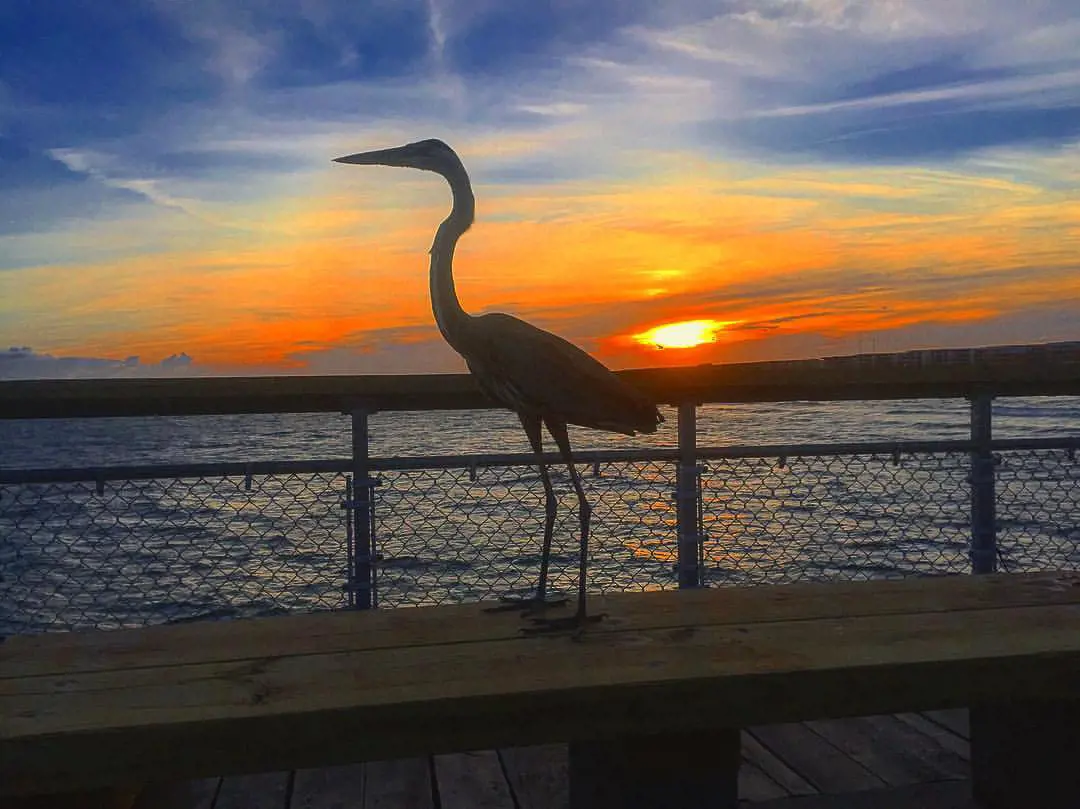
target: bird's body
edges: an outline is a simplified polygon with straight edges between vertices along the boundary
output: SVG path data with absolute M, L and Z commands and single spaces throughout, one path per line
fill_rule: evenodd
M 545 605 L 546 582 L 556 505 L 556 501 L 542 453 L 541 424 L 546 425 L 567 464 L 578 499 L 581 529 L 578 610 L 572 621 L 545 621 L 549 627 L 571 623 L 581 626 L 585 620 L 585 582 L 590 509 L 572 459 L 566 425 L 571 424 L 630 435 L 654 432 L 663 419 L 654 403 L 580 348 L 562 338 L 508 314 L 496 313 L 473 316 L 463 310 L 457 298 L 452 273 L 452 260 L 457 241 L 473 223 L 475 203 L 467 172 L 455 152 L 440 140 L 425 140 L 396 148 L 360 153 L 336 159 L 344 163 L 409 167 L 436 172 L 448 180 L 453 196 L 453 210 L 438 228 L 430 253 L 430 294 L 436 322 L 445 340 L 462 356 L 482 389 L 494 400 L 517 413 L 536 456 L 546 495 L 546 520 L 537 597 L 528 602 Z
M 476 331 L 468 352 L 462 354 L 482 389 L 492 398 L 517 413 L 543 418 L 557 417 L 569 424 L 630 435 L 655 432 L 657 423 L 655 406 L 596 359 L 564 339 L 508 314 L 493 313 L 476 317 L 470 327 Z

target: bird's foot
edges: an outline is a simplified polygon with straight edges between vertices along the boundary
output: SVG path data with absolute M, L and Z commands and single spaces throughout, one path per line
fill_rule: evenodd
M 519 611 L 525 613 L 532 613 L 541 612 L 550 607 L 563 606 L 568 602 L 568 598 L 544 598 L 534 596 L 530 597 L 502 597 L 498 606 L 484 608 L 485 612 L 494 613 L 514 611 Z
M 573 635 L 579 637 L 588 624 L 601 622 L 606 616 L 605 612 L 600 614 L 586 615 L 578 614 L 557 618 L 535 618 L 531 619 L 534 625 L 521 630 L 524 635 L 533 635 L 548 634 L 568 630 L 574 630 Z

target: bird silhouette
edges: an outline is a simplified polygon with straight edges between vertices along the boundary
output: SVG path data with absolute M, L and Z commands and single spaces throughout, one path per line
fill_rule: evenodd
M 566 426 L 571 424 L 629 435 L 655 432 L 663 417 L 653 402 L 583 350 L 564 339 L 510 315 L 498 312 L 474 316 L 464 311 L 456 295 L 452 264 L 456 243 L 474 222 L 475 200 L 466 168 L 454 150 L 441 140 L 427 139 L 398 147 L 358 153 L 334 159 L 338 163 L 412 168 L 437 173 L 449 183 L 453 200 L 451 214 L 439 225 L 430 252 L 430 296 L 436 323 L 446 342 L 463 357 L 480 387 L 488 396 L 517 414 L 534 453 L 545 492 L 545 522 L 538 587 L 534 598 L 506 600 L 506 608 L 524 608 L 532 612 L 566 600 L 547 601 L 547 581 L 557 501 L 543 454 L 542 425 L 547 427 L 567 467 L 578 500 L 580 525 L 577 606 L 574 615 L 560 618 L 534 617 L 533 632 L 582 627 L 602 617 L 586 614 L 586 582 L 591 509 L 574 463 Z

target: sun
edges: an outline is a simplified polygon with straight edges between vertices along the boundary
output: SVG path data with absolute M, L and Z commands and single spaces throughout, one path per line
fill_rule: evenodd
M 718 333 L 731 323 L 707 319 L 673 323 L 655 327 L 644 332 L 634 335 L 634 340 L 640 343 L 661 348 L 689 348 L 716 341 Z

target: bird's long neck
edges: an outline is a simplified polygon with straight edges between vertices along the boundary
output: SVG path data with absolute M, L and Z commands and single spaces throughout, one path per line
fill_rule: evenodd
M 475 203 L 473 193 L 465 168 L 461 167 L 444 175 L 450 185 L 453 198 L 452 212 L 439 226 L 430 253 L 430 293 L 435 320 L 445 340 L 460 353 L 461 339 L 471 319 L 461 306 L 455 291 L 452 263 L 457 241 L 473 223 Z

